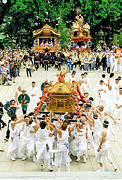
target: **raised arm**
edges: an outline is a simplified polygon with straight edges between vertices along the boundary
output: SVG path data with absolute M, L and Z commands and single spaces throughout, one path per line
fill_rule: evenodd
M 69 130 L 69 132 L 72 132 L 73 131 L 75 126 L 79 124 L 77 123 L 75 123 Z
M 51 121 L 47 119 L 47 121 L 54 129 L 55 127 L 56 132 L 60 135 L 62 135 L 62 133 L 60 129 L 56 127 L 56 125 L 51 122 Z
M 17 121 L 12 121 L 11 124 L 13 130 L 14 128 L 14 126 L 19 123 L 23 121 L 24 121 L 24 117 L 27 115 L 25 114 Z
M 104 116 L 108 116 L 112 119 L 115 124 L 116 124 L 116 123 L 115 119 L 108 113 L 106 112 L 105 111 Z
M 63 123 L 54 113 L 53 113 L 55 118 L 57 119 L 61 126 Z
M 30 130 L 30 133 L 36 133 L 39 127 L 38 121 L 37 118 L 38 114 L 35 114 L 35 118 L 36 116 L 35 121 L 36 125 L 34 126 L 33 127 L 34 130 Z
M 17 97 L 18 96 L 18 92 L 16 90 L 15 95 L 15 100 L 17 104 L 18 105 L 19 105 Z

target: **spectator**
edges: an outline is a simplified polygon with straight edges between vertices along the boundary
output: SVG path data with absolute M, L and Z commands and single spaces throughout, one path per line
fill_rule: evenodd
M 20 76 L 20 72 L 21 62 L 19 59 L 20 58 L 17 58 L 14 64 L 15 64 L 17 76 Z
M 44 80 L 46 81 L 41 84 L 41 90 L 43 94 L 44 89 L 48 84 L 49 86 L 48 80 Z
M 16 68 L 14 64 L 14 62 L 13 60 L 10 64 L 10 77 L 13 78 L 13 83 L 15 83 L 16 72 Z
M 26 114 L 28 105 L 29 101 L 30 103 L 30 99 L 28 95 L 27 93 L 26 95 L 26 91 L 24 88 L 22 91 L 22 95 L 21 93 L 18 98 L 18 102 L 20 103 L 22 108 L 23 114 Z
M 28 78 L 29 74 L 31 78 L 32 76 L 31 72 L 32 62 L 30 60 L 30 58 L 28 58 L 25 64 L 27 75 Z

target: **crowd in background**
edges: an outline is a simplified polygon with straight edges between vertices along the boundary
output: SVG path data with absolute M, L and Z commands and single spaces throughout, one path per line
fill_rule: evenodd
M 64 49 L 60 52 L 51 53 L 47 51 L 35 52 L 31 49 L 27 49 L 23 50 L 20 49 L 18 45 L 16 49 L 7 48 L 3 50 L 1 48 L 0 53 L 0 80 L 1 84 L 4 84 L 11 85 L 13 80 L 13 83 L 15 83 L 15 79 L 21 75 L 20 73 L 20 69 L 26 69 L 27 76 L 32 76 L 32 72 L 39 69 L 40 66 L 46 70 L 44 71 L 49 71 L 49 68 L 53 67 L 61 71 L 62 64 L 66 64 L 68 70 L 70 71 L 76 68 L 78 68 L 81 70 L 90 71 L 94 71 L 94 70 L 98 71 L 102 67 L 103 71 L 109 73 L 111 72 L 118 73 L 121 71 L 122 67 L 122 54 L 121 49 L 116 46 L 113 44 L 110 50 L 109 48 L 108 48 L 104 45 L 102 48 L 99 43 L 96 48 L 96 50 L 93 49 L 89 52 L 77 52 L 77 50 L 70 50 Z

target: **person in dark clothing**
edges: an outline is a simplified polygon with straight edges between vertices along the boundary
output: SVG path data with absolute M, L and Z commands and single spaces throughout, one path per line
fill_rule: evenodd
M 10 64 L 10 77 L 13 78 L 13 83 L 15 83 L 16 72 L 16 68 L 14 64 L 14 62 L 13 60 Z
M 38 70 L 39 66 L 39 55 L 36 53 L 34 57 L 34 63 L 36 71 Z
M 102 61 L 103 71 L 107 70 L 106 69 L 107 65 L 107 58 L 105 53 L 103 57 L 102 56 L 102 60 L 101 63 Z
M 35 54 L 31 49 L 29 55 L 32 59 L 32 56 L 36 55 Z
M 3 113 L 4 115 L 3 109 L 3 105 L 1 101 L 0 104 L 0 131 L 2 127 L 3 129 L 6 125 L 7 127 L 7 125 L 2 119 Z M 2 123 L 2 126 L 1 125 Z
M 48 53 L 45 53 L 43 60 L 45 71 L 47 70 L 48 71 L 49 58 L 50 57 L 46 54 Z
M 46 81 L 41 84 L 41 90 L 43 94 L 44 89 L 48 84 L 49 86 L 48 80 L 44 80 Z
M 50 17 L 48 12 L 46 12 L 44 16 L 44 20 L 46 24 L 49 24 L 50 22 Z
M 96 59 L 96 69 L 97 71 L 100 67 L 100 61 L 99 54 Z
M 63 53 L 64 52 L 60 53 L 61 60 L 61 64 L 63 64 L 65 57 Z
M 58 33 L 59 23 L 59 19 L 58 17 L 55 21 L 55 26 L 57 30 Z
M 35 24 L 35 28 L 36 30 L 40 28 L 40 23 L 39 16 L 36 16 L 36 18 L 34 22 Z
M 49 61 L 49 67 L 51 67 L 52 61 L 51 57 L 51 53 L 48 53 Z
M 60 54 L 58 54 L 57 61 L 58 66 L 58 70 L 61 71 L 61 59 Z
M 24 61 L 26 62 L 28 58 L 28 53 L 26 53 L 23 58 Z
M 52 60 L 52 66 L 54 66 L 55 62 L 55 54 L 52 54 L 51 58 Z
M 17 112 L 15 111 L 20 107 L 15 105 L 15 101 L 13 98 L 10 102 L 10 105 L 8 109 L 10 108 L 10 112 L 7 112 L 7 113 L 9 116 L 10 117 Z M 6 136 L 4 140 L 7 141 L 8 141 L 8 140 L 10 136 L 9 123 L 10 125 L 11 120 L 9 120 L 8 123 L 7 131 L 6 132 Z M 5 109 L 5 104 L 4 107 Z
M 43 51 L 41 51 L 39 55 L 40 57 L 39 56 L 40 62 L 40 67 L 42 64 L 42 67 L 44 67 L 43 58 L 44 58 Z

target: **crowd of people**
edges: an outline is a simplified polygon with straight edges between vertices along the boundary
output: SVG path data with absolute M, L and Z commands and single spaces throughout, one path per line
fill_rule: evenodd
M 80 78 L 77 76 L 77 72 L 73 71 L 71 74 L 71 78 L 67 81 L 72 84 L 72 87 L 77 95 L 78 108 L 74 113 L 67 113 L 67 112 L 63 115 L 56 115 L 55 113 L 47 111 L 47 104 L 44 102 L 41 108 L 41 114 L 34 113 L 36 108 L 39 101 L 39 90 L 36 86 L 36 82 L 34 80 L 31 86 L 27 92 L 20 85 L 15 93 L 15 98 L 3 105 L 1 101 L 0 105 L 1 117 L 0 125 L 2 122 L 2 129 L 7 124 L 2 120 L 3 110 L 3 106 L 7 113 L 10 118 L 6 134 L 5 140 L 8 141 L 9 140 L 8 148 L 8 152 L 7 156 L 13 161 L 17 159 L 21 159 L 24 161 L 29 158 L 33 156 L 33 162 L 40 165 L 42 171 L 47 164 L 49 172 L 54 170 L 51 166 L 58 166 L 58 172 L 60 172 L 62 164 L 65 164 L 68 172 L 70 171 L 70 163 L 73 161 L 72 156 L 76 157 L 76 162 L 87 163 L 88 157 L 87 153 L 90 148 L 94 149 L 95 160 L 100 166 L 99 172 L 104 172 L 103 160 L 103 156 L 110 163 L 115 171 L 117 171 L 117 168 L 109 155 L 109 151 L 110 147 L 109 138 L 112 134 L 115 141 L 117 140 L 116 134 L 113 127 L 113 124 L 120 124 L 121 120 L 122 102 L 122 80 L 119 75 L 116 79 L 112 72 L 107 80 L 106 75 L 107 74 L 103 74 L 93 90 L 95 97 L 90 97 L 89 87 L 89 83 L 90 79 L 87 72 L 81 74 Z M 42 96 L 45 87 L 49 87 L 53 85 L 49 83 L 46 79 L 45 82 L 41 84 Z M 78 93 L 77 90 L 79 90 L 80 94 Z M 80 113 L 77 113 L 78 109 Z M 2 151 L 4 149 L 0 149 Z
M 21 50 L 19 47 L 13 50 L 9 48 L 0 51 L 0 80 L 1 84 L 5 84 L 10 85 L 15 82 L 16 77 L 19 77 L 21 73 L 21 69 L 26 69 L 27 76 L 32 76 L 32 72 L 36 71 L 38 70 L 40 66 L 46 70 L 44 71 L 48 71 L 52 66 L 60 71 L 63 64 L 66 64 L 68 70 L 71 72 L 71 70 L 78 68 L 81 70 L 90 71 L 99 71 L 102 66 L 103 71 L 109 73 L 111 72 L 118 73 L 122 70 L 122 56 L 121 49 L 117 47 L 114 44 L 111 49 L 111 51 L 109 48 L 105 48 L 101 49 L 101 45 L 100 47 L 99 43 L 95 52 L 94 49 L 90 52 L 79 52 L 79 53 L 75 50 L 73 50 L 69 51 L 64 49 L 60 52 L 51 53 L 42 51 L 40 52 L 33 52 L 33 49 L 29 50 L 25 49 L 26 50 Z

